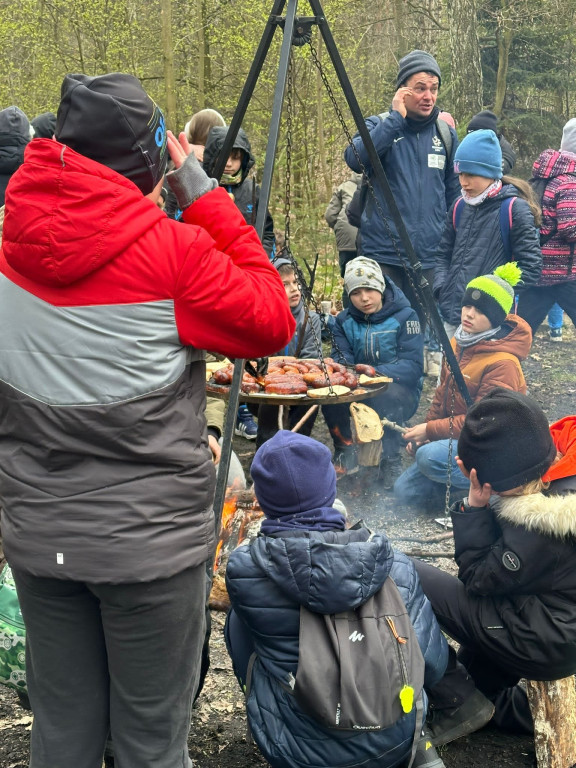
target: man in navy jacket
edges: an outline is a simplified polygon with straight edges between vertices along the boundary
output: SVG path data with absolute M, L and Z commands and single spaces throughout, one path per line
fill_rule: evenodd
M 438 119 L 439 111 L 436 102 L 441 81 L 440 69 L 434 57 L 422 50 L 414 50 L 400 60 L 396 91 L 390 111 L 367 119 L 366 124 L 383 166 L 402 217 L 426 278 L 431 282 L 435 253 L 444 228 L 446 212 L 460 192 L 458 178 L 453 171 L 454 153 L 458 142 L 455 131 Z M 369 192 L 361 218 L 362 254 L 378 262 L 384 275 L 389 277 L 406 295 L 424 325 L 424 315 L 403 267 L 408 264 L 407 257 L 385 202 L 382 189 L 375 178 L 361 137 L 357 134 L 343 156 L 353 171 L 366 171 L 371 180 L 377 200 L 385 216 L 385 222 Z

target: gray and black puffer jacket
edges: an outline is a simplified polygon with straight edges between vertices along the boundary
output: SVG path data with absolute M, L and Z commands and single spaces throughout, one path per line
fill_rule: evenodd
M 485 199 L 480 205 L 472 206 L 460 201 L 462 209 L 457 231 L 454 227 L 454 204 L 449 210 L 444 231 L 436 256 L 433 290 L 441 314 L 444 320 L 454 325 L 459 325 L 461 318 L 461 302 L 468 282 L 478 276 L 492 273 L 495 268 L 514 259 L 522 271 L 522 282 L 517 288 L 535 284 L 540 276 L 542 257 L 539 241 L 539 231 L 535 224 L 533 215 L 526 201 L 518 196 L 518 189 L 512 185 L 505 184 L 497 195 Z M 500 223 L 500 208 L 504 199 L 509 197 L 516 197 L 512 207 L 512 224 L 510 228 L 511 255 L 505 252 Z
M 248 138 L 244 130 L 240 128 L 233 145 L 233 149 L 240 149 L 243 153 L 241 172 L 241 183 L 234 185 L 219 184 L 233 197 L 234 202 L 248 224 L 255 225 L 259 201 L 260 188 L 253 176 L 248 175 L 254 165 L 255 161 Z M 203 168 L 209 176 L 213 176 L 214 168 L 228 130 L 226 126 L 216 126 L 210 130 L 204 150 Z M 268 255 L 272 256 L 275 249 L 275 241 L 273 220 L 269 211 L 267 211 L 262 239 L 262 244 Z
M 447 661 L 447 645 L 420 585 L 413 563 L 402 553 L 393 550 L 386 536 L 361 528 L 342 531 L 292 531 L 269 536 L 259 536 L 252 544 L 238 548 L 232 553 L 227 567 L 226 582 L 233 609 L 246 628 L 258 656 L 253 668 L 251 690 L 247 703 L 247 716 L 251 731 L 263 755 L 274 768 L 302 768 L 306 766 L 385 768 L 402 764 L 410 752 L 414 729 L 414 712 L 405 715 L 392 727 L 379 731 L 341 731 L 325 728 L 303 712 L 285 685 L 297 673 L 299 644 L 300 605 L 322 614 L 337 613 L 360 606 L 380 589 L 388 575 L 393 578 L 406 605 L 425 660 L 425 686 L 431 687 L 443 676 Z

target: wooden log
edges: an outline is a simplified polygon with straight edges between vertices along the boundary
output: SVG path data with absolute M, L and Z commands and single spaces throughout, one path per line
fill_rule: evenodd
M 371 408 L 360 402 L 353 402 L 350 406 L 352 432 L 354 441 L 358 446 L 357 452 L 358 464 L 362 466 L 378 466 L 382 451 L 383 428 L 378 414 Z
M 537 768 L 573 768 L 576 764 L 576 687 L 574 675 L 563 679 L 551 681 L 527 681 L 527 689 L 528 699 L 534 722 L 534 737 Z

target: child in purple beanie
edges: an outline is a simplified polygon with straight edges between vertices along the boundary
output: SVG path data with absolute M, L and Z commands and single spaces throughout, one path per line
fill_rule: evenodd
M 360 525 L 347 529 L 345 517 L 334 505 L 336 493 L 336 475 L 329 448 L 311 438 L 282 429 L 257 450 L 251 469 L 255 493 L 265 515 L 259 537 L 231 553 L 226 574 L 226 583 L 232 606 L 225 627 L 226 642 L 240 686 L 246 691 L 249 661 L 253 661 L 246 704 L 249 728 L 261 752 L 273 768 L 341 768 L 390 768 L 408 765 L 415 728 L 415 710 L 403 715 L 393 726 L 382 730 L 354 731 L 328 729 L 303 711 L 289 690 L 297 675 L 299 651 L 300 605 L 319 614 L 334 614 L 359 607 L 380 590 L 388 575 L 394 580 L 410 616 L 425 662 L 425 686 L 434 685 L 443 676 L 448 648 L 420 585 L 413 563 L 404 554 L 394 551 L 384 534 L 375 534 Z M 442 768 L 443 764 L 426 738 L 421 738 L 413 767 Z

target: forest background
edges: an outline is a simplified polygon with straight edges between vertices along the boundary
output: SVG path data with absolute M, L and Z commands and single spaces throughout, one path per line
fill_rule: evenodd
M 559 147 L 563 124 L 576 113 L 576 0 L 325 0 L 322 6 L 364 116 L 384 111 L 391 105 L 398 59 L 415 47 L 434 53 L 443 73 L 438 105 L 455 116 L 461 137 L 471 116 L 482 109 L 490 108 L 499 116 L 501 130 L 519 154 L 515 174 L 528 179 L 532 162 L 545 147 Z M 274 2 L 269 0 L 0 0 L 0 109 L 15 104 L 31 118 L 44 111 L 56 111 L 62 77 L 71 71 L 94 75 L 118 71 L 134 73 L 165 112 L 168 127 L 178 133 L 196 110 L 212 106 L 230 122 Z M 294 113 L 288 142 L 285 115 L 276 160 L 270 207 L 281 239 L 289 215 L 292 252 L 311 264 L 318 253 L 320 269 L 315 292 L 320 299 L 331 296 L 338 281 L 337 255 L 333 236 L 322 216 L 335 187 L 349 175 L 341 156 L 348 140 L 314 60 L 314 51 L 326 75 L 350 133 L 357 131 L 317 28 L 313 27 L 311 46 L 294 47 L 294 77 L 290 95 Z M 277 32 L 243 122 L 257 160 L 257 173 L 263 169 L 282 33 Z M 309 3 L 299 0 L 298 15 L 311 16 Z M 287 175 L 287 156 L 291 156 L 291 172 Z

